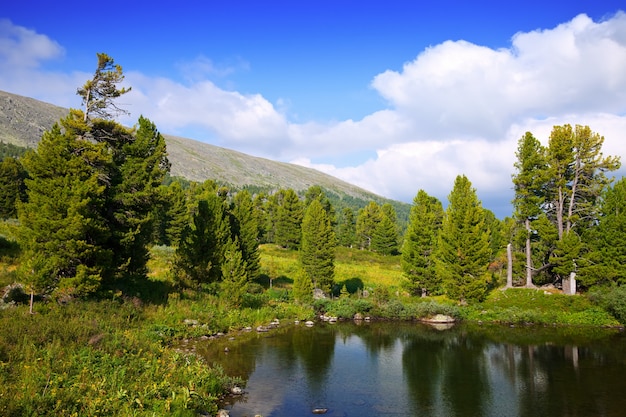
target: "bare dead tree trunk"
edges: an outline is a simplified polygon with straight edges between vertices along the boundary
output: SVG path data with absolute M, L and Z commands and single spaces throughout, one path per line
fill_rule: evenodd
M 507 243 L 507 281 L 506 288 L 510 288 L 513 287 L 512 280 L 513 263 L 512 258 L 512 247 L 511 243 Z

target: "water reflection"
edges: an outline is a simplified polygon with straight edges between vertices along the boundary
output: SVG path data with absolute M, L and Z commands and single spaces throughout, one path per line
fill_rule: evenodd
M 443 332 L 425 325 L 397 323 L 373 323 L 361 326 L 349 324 L 321 325 L 311 328 L 290 326 L 262 334 L 252 333 L 232 341 L 212 341 L 198 347 L 209 362 L 219 363 L 229 374 L 242 377 L 247 381 L 246 396 L 230 407 L 232 417 L 261 415 L 265 417 L 306 416 L 316 407 L 328 407 L 330 416 L 537 416 L 623 416 L 625 411 L 626 339 L 620 331 L 602 329 L 513 328 L 478 326 L 456 326 Z M 224 354 L 225 344 L 230 350 Z

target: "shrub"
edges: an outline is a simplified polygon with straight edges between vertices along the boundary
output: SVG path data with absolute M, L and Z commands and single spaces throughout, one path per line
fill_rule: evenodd
M 589 298 L 612 315 L 622 324 L 626 324 L 626 287 L 622 286 L 618 286 L 614 287 L 610 287 L 600 288 L 590 293 Z

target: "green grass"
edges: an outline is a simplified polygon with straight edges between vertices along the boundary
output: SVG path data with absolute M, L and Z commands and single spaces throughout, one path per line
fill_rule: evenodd
M 400 288 L 402 283 L 405 279 L 402 273 L 399 256 L 386 256 L 367 251 L 340 247 L 336 250 L 335 267 L 335 282 L 340 286 L 347 285 L 349 292 L 355 292 L 356 288 L 365 289 L 374 289 L 382 287 L 390 288 L 393 292 Z M 272 285 L 286 288 L 290 288 L 294 277 L 299 268 L 297 251 L 289 251 L 273 245 L 261 245 L 260 249 L 261 259 L 261 270 L 264 275 L 272 279 Z
M 468 306 L 462 310 L 465 319 L 475 321 L 520 324 L 551 324 L 592 326 L 618 326 L 619 322 L 605 310 L 595 304 L 587 297 L 583 295 L 570 296 L 541 290 L 519 288 L 493 291 L 483 303 Z

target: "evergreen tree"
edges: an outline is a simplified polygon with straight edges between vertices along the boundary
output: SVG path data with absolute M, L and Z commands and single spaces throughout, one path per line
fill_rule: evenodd
M 330 292 L 334 283 L 335 236 L 328 215 L 318 200 L 314 200 L 307 209 L 302 224 L 302 241 L 300 251 L 300 261 L 303 269 L 309 279 L 314 283 L 316 288 L 320 288 L 325 292 Z
M 165 141 L 154 124 L 144 117 L 140 117 L 136 131 L 126 142 L 117 140 L 115 150 L 115 168 L 110 175 L 109 199 L 107 203 L 109 216 L 108 222 L 112 230 L 110 244 L 117 258 L 118 276 L 122 278 L 134 277 L 140 279 L 145 278 L 147 273 L 148 247 L 154 235 L 154 207 L 160 204 L 159 188 L 170 166 L 167 158 Z
M 370 201 L 367 206 L 360 210 L 357 217 L 356 226 L 357 243 L 361 249 L 365 249 L 370 250 L 372 247 L 372 240 L 375 230 L 383 215 L 380 207 L 375 201 Z
M 174 181 L 168 186 L 164 188 L 164 195 L 163 200 L 165 201 L 162 214 L 164 217 L 163 222 L 165 239 L 165 243 L 171 246 L 178 246 L 183 229 L 189 222 L 187 203 L 187 193 L 183 189 L 180 182 Z
M 491 256 L 491 251 L 489 243 L 489 231 L 485 223 L 484 211 L 470 182 L 465 176 L 457 176 L 453 189 L 449 196 L 449 205 L 445 213 L 436 251 L 436 272 L 441 279 L 446 294 L 453 299 L 464 300 L 482 300 L 486 294 L 487 288 L 487 270 Z
M 176 253 L 175 268 L 180 281 L 183 285 L 190 286 L 194 284 L 213 283 L 222 280 L 221 268 L 230 235 L 230 230 L 225 218 L 222 201 L 216 194 L 208 194 L 206 199 L 202 199 L 197 202 L 197 209 L 192 218 L 192 222 L 183 231 Z
M 125 114 L 129 112 L 119 108 L 113 100 L 130 91 L 132 88 L 124 88 L 118 89 L 116 85 L 124 81 L 124 77 L 122 67 L 114 62 L 113 58 L 104 53 L 97 53 L 98 62 L 97 67 L 93 77 L 85 83 L 85 85 L 77 90 L 77 94 L 81 96 L 83 100 L 85 122 L 93 118 L 106 119 L 111 119 L 120 114 Z
M 260 257 L 258 248 L 259 244 L 258 237 L 258 229 L 256 219 L 254 215 L 254 209 L 252 197 L 246 189 L 237 193 L 234 197 L 232 210 L 233 218 L 231 225 L 231 231 L 233 239 L 238 238 L 240 249 L 247 268 L 247 276 L 252 281 L 258 277 L 260 272 Z
M 579 281 L 583 286 L 588 287 L 598 284 L 609 284 L 626 285 L 626 180 L 624 176 L 620 181 L 607 189 L 603 195 L 601 206 L 601 214 L 598 227 L 588 229 L 584 236 L 590 244 L 590 251 L 587 255 L 588 261 L 586 265 L 582 265 Z
M 524 225 L 524 233 L 523 237 L 526 261 L 526 287 L 533 287 L 532 279 L 534 269 L 532 261 L 532 254 L 531 241 L 538 239 L 537 230 L 533 226 L 533 221 L 537 220 L 542 211 L 545 200 L 545 187 L 547 180 L 547 163 L 545 155 L 545 150 L 540 143 L 529 131 L 518 141 L 517 160 L 515 164 L 516 173 L 513 177 L 515 196 L 513 203 L 515 210 L 515 218 Z
M 397 226 L 387 215 L 383 214 L 380 221 L 376 225 L 373 231 L 371 242 L 371 250 L 386 255 L 392 255 L 398 253 L 398 239 Z
M 308 275 L 303 269 L 299 269 L 294 277 L 293 290 L 293 297 L 296 302 L 302 305 L 309 305 L 313 303 L 313 285 L 312 281 Z
M 591 131 L 590 127 L 577 125 L 574 129 L 569 125 L 553 126 L 547 151 L 548 172 L 550 180 L 547 186 L 547 196 L 545 206 L 546 214 L 555 225 L 558 233 L 558 244 L 549 260 L 558 278 L 562 278 L 576 271 L 578 260 L 571 257 L 573 251 L 580 253 L 585 251 L 585 243 L 580 238 L 582 231 L 595 225 L 599 216 L 599 207 L 597 203 L 602 191 L 610 182 L 605 173 L 619 168 L 620 162 L 618 157 L 604 157 L 601 150 L 605 138 Z M 572 232 L 577 236 L 566 236 Z
M 294 190 L 288 189 L 280 193 L 279 203 L 276 214 L 276 220 L 275 243 L 287 249 L 295 249 L 299 248 L 301 236 L 301 225 L 303 217 L 303 205 Z
M 437 198 L 429 196 L 424 190 L 419 190 L 413 201 L 413 205 L 410 212 L 409 222 L 402 250 L 402 266 L 405 276 L 409 279 L 412 292 L 419 292 L 423 295 L 430 294 L 438 294 L 441 290 L 441 282 L 436 273 L 433 252 L 436 246 L 439 233 L 441 229 L 444 215 L 443 206 Z
M 338 244 L 342 246 L 351 248 L 355 244 L 356 234 L 355 221 L 354 217 L 354 213 L 351 208 L 347 207 L 343 207 L 341 221 L 339 223 Z
M 0 219 L 17 218 L 17 201 L 26 201 L 26 190 L 24 181 L 27 177 L 27 173 L 19 160 L 12 157 L 5 157 L 0 163 Z
M 235 240 L 229 240 L 225 247 L 224 254 L 224 260 L 221 266 L 221 271 L 223 279 L 221 286 L 222 298 L 225 299 L 232 308 L 239 308 L 243 301 L 244 297 L 247 292 L 249 278 L 247 274 L 247 266 L 239 246 L 237 237 Z
M 107 187 L 99 168 L 112 164 L 111 157 L 104 144 L 79 140 L 71 131 L 63 130 L 58 123 L 52 129 L 44 133 L 36 152 L 28 152 L 22 161 L 30 176 L 25 181 L 27 187 L 28 201 L 18 206 L 18 213 L 21 226 L 19 240 L 24 252 L 23 259 L 29 260 L 32 267 L 28 273 L 30 279 L 37 282 L 37 291 L 54 291 L 73 296 L 82 296 L 98 290 L 102 280 L 114 273 L 113 250 L 107 246 L 111 232 L 106 217 Z

